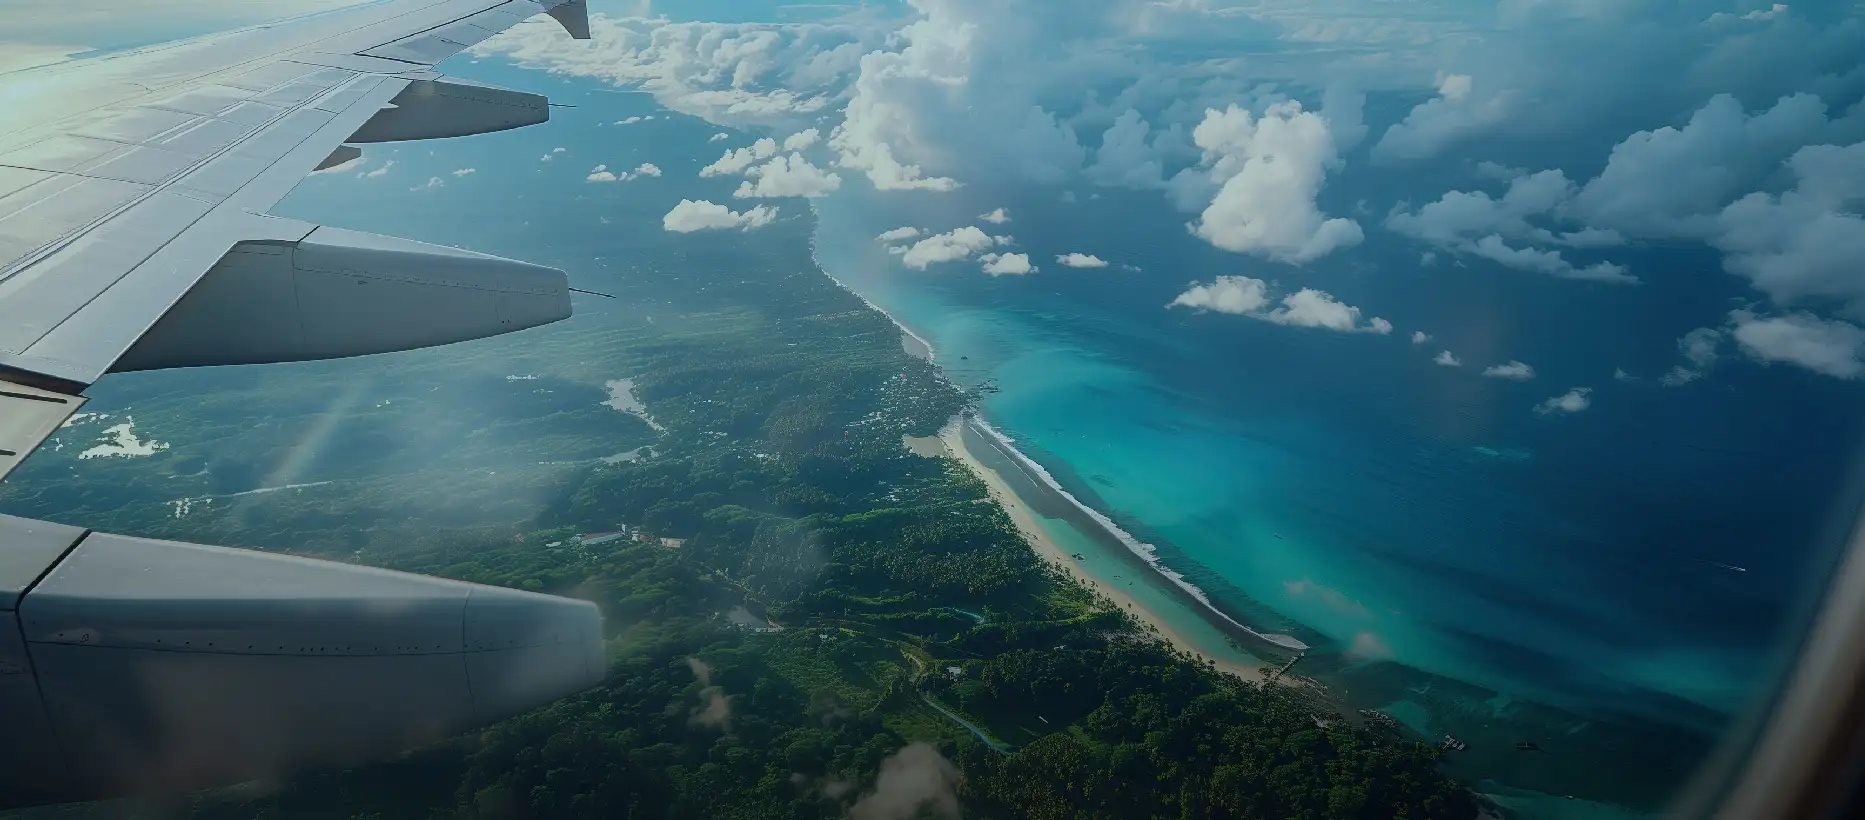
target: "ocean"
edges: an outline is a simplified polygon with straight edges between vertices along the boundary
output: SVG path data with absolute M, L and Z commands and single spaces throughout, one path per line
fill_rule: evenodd
M 1040 469 L 1023 471 L 1107 518 L 1046 512 L 1060 542 L 1119 546 L 1136 559 L 1098 571 L 1148 577 L 1157 598 L 1190 587 L 1211 609 L 1182 601 L 1168 613 L 1207 638 L 1206 653 L 1246 652 L 1281 661 L 1285 647 L 1236 640 L 1227 619 L 1313 647 L 1298 667 L 1359 708 L 1382 708 L 1428 739 L 1450 733 L 1472 744 L 1450 767 L 1494 790 L 1600 798 L 1556 807 L 1612 817 L 1616 804 L 1654 810 L 1676 791 L 1726 727 L 1764 694 L 1858 505 L 1851 467 L 1859 439 L 1857 386 L 1787 369 L 1726 361 L 1699 383 L 1665 388 L 1656 378 L 1679 360 L 1674 341 L 1693 326 L 1715 323 L 1741 293 L 1706 260 L 1651 250 L 1639 261 L 1644 285 L 1621 287 L 1419 264 L 1416 250 L 1375 236 L 1347 258 L 1301 270 L 1220 253 L 1199 242 L 1154 194 L 1106 191 L 1065 202 L 1056 190 L 960 193 L 958 203 L 920 195 L 852 194 L 817 201 L 817 256 L 824 269 L 925 337 L 956 381 L 989 386 L 980 415 Z M 1283 290 L 1318 286 L 1397 325 L 1392 335 L 1338 333 L 1165 307 L 1190 282 L 1230 273 L 1276 280 Z M 940 232 L 1005 203 L 1014 219 L 1001 227 L 1043 270 L 1023 277 L 988 277 L 966 261 L 909 271 L 873 237 L 903 224 Z M 1575 387 L 1590 388 L 1591 407 L 1572 415 L 1538 415 L 1535 405 Z M 1479 377 L 1481 367 L 1516 359 L 1533 363 L 1537 378 L 1522 382 Z M 1110 267 L 1073 270 L 1050 261 L 1061 252 L 1097 253 Z M 1462 368 L 1433 364 L 1439 349 L 1456 350 Z M 1534 741 L 1546 754 L 1519 753 L 1520 741 Z M 1414 346 L 1414 328 L 1435 338 Z
M 924 337 L 955 382 L 984 387 L 980 415 L 1003 439 L 1057 542 L 1084 555 L 1084 570 L 1115 577 L 1208 655 L 1282 661 L 1308 646 L 1294 672 L 1322 682 L 1349 708 L 1381 709 L 1426 740 L 1452 733 L 1470 746 L 1446 759 L 1450 772 L 1532 817 L 1628 817 L 1663 807 L 1728 728 L 1765 693 L 1857 509 L 1858 385 L 1730 358 L 1697 383 L 1669 389 L 1657 379 L 1679 361 L 1675 339 L 1745 303 L 1745 291 L 1706 254 L 1646 247 L 1627 260 L 1644 284 L 1628 287 L 1549 279 L 1442 259 L 1430 267 L 1363 213 L 1367 243 L 1300 269 L 1222 252 L 1193 237 L 1157 192 L 1046 188 L 972 186 L 951 193 L 873 192 L 852 175 L 835 197 L 774 201 L 787 221 L 815 211 L 815 254 L 825 271 Z M 278 212 L 564 266 L 581 288 L 629 275 L 706 276 L 706 271 L 637 271 L 628 266 L 627 237 L 684 197 L 731 204 L 732 179 L 696 179 L 697 168 L 756 134 L 709 142 L 721 129 L 660 109 L 651 99 L 484 62 L 455 72 L 582 106 L 555 110 L 552 125 L 453 141 L 374 148 L 354 174 L 313 177 Z M 1338 333 L 1165 307 L 1189 283 L 1224 274 L 1269 279 L 1280 292 L 1317 286 L 1396 325 L 1391 335 Z M 989 277 L 970 261 L 906 270 L 874 235 L 901 226 L 950 231 L 1001 205 L 1012 221 L 987 227 L 1042 268 L 1029 276 Z M 665 175 L 606 185 L 582 181 L 597 164 L 622 169 L 655 162 Z M 1578 386 L 1591 389 L 1585 412 L 1540 416 L 1534 406 Z M 1515 359 L 1535 366 L 1530 381 L 1483 379 L 1478 370 Z M 1097 253 L 1109 267 L 1073 270 L 1053 261 L 1063 252 Z M 1433 365 L 1438 350 L 1455 350 L 1464 367 Z M 447 200 L 438 220 L 422 211 L 421 197 Z M 658 119 L 618 126 L 630 114 Z

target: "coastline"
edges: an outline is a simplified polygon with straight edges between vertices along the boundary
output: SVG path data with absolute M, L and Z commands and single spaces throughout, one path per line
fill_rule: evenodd
M 955 419 L 937 434 L 945 449 L 988 485 L 992 494 L 1042 558 L 1064 570 L 1071 578 L 1109 599 L 1185 653 L 1214 662 L 1217 668 L 1248 680 L 1262 680 L 1260 670 L 1283 665 L 1277 654 L 1304 652 L 1312 648 L 1292 636 L 1261 633 L 1217 608 L 1203 591 L 1158 559 L 1151 546 L 1140 542 L 1102 515 L 1060 488 L 1046 470 L 1015 448 L 1007 437 L 980 419 Z M 1039 524 L 1038 517 L 1050 517 L 1011 486 L 998 470 L 984 463 L 965 443 L 962 430 L 968 427 L 990 447 L 1008 456 L 1023 473 L 1036 472 L 1032 480 L 1039 491 L 1047 489 L 1074 510 L 1060 510 L 1064 517 L 1090 519 L 1077 528 L 1091 537 L 1098 535 L 1118 541 L 1126 559 L 1143 565 L 1159 580 L 1167 582 L 1169 594 L 1181 600 L 1220 633 L 1228 633 L 1233 640 L 1256 641 L 1271 654 L 1271 660 L 1232 644 L 1222 648 L 1241 658 L 1225 658 L 1191 638 L 1154 607 L 1112 581 L 1073 563 L 1068 552 Z M 936 349 L 923 335 L 828 271 L 811 236 L 811 256 L 819 271 L 836 285 L 897 326 L 905 353 L 937 366 Z M 1276 679 L 1290 684 L 1309 680 L 1293 675 Z
M 1109 600 L 1136 620 L 1186 653 L 1213 661 L 1217 669 L 1247 680 L 1258 680 L 1261 670 L 1273 666 L 1267 661 L 1258 660 L 1253 664 L 1208 655 L 1193 641 L 1172 626 L 1169 621 L 1123 588 L 1092 573 L 1081 571 L 1069 560 L 1069 555 L 1038 522 L 1038 514 L 1004 479 L 998 472 L 980 461 L 964 441 L 962 427 L 973 423 L 967 420 L 954 420 L 938 433 L 947 452 L 986 484 L 993 498 L 1006 512 L 1042 560 L 1056 567 L 1100 596 Z

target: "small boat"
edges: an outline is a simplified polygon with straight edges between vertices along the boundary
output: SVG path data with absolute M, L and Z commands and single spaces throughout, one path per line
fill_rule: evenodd
M 1538 751 L 1540 750 L 1537 743 L 1525 741 L 1516 743 L 1516 749 L 1524 751 Z

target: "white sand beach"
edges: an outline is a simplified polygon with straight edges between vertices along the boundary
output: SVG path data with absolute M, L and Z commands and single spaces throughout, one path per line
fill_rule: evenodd
M 992 495 L 1026 537 L 1041 558 L 1055 565 L 1128 613 L 1137 621 L 1188 654 L 1215 661 L 1215 668 L 1251 681 L 1263 680 L 1259 670 L 1269 665 L 1265 663 L 1253 664 L 1209 656 L 1171 626 L 1169 622 L 1119 586 L 1078 569 L 1069 559 L 1068 554 L 1040 525 L 1037 514 L 1016 494 L 997 472 L 984 465 L 967 448 L 960 433 L 960 421 L 954 421 L 941 431 L 939 436 L 946 450 L 986 483 Z

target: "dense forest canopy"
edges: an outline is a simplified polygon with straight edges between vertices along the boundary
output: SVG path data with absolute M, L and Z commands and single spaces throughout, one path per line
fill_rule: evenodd
M 134 376 L 98 411 L 134 410 L 137 425 L 174 446 L 142 461 L 75 465 L 55 452 L 0 490 L 6 510 L 135 533 L 295 551 L 593 600 L 604 610 L 613 661 L 603 685 L 479 733 L 373 765 L 186 798 L 30 810 L 27 817 L 349 818 L 913 818 L 1474 818 L 1474 797 L 1436 772 L 1438 750 L 1347 719 L 1291 688 L 1229 677 L 1175 651 L 1038 559 L 980 481 L 954 460 L 911 454 L 901 437 L 931 435 L 968 403 L 932 364 L 906 355 L 893 325 L 815 270 L 806 254 L 772 252 L 776 236 L 646 248 L 621 294 L 624 307 L 528 335 L 354 363 Z M 344 395 L 360 366 L 370 368 L 368 395 L 356 395 L 309 464 L 282 471 L 300 432 Z M 689 278 L 650 275 L 658 268 L 735 270 L 736 287 L 701 289 Z M 624 376 L 646 417 L 601 406 L 610 381 Z M 620 530 L 629 537 L 586 545 L 578 534 Z

